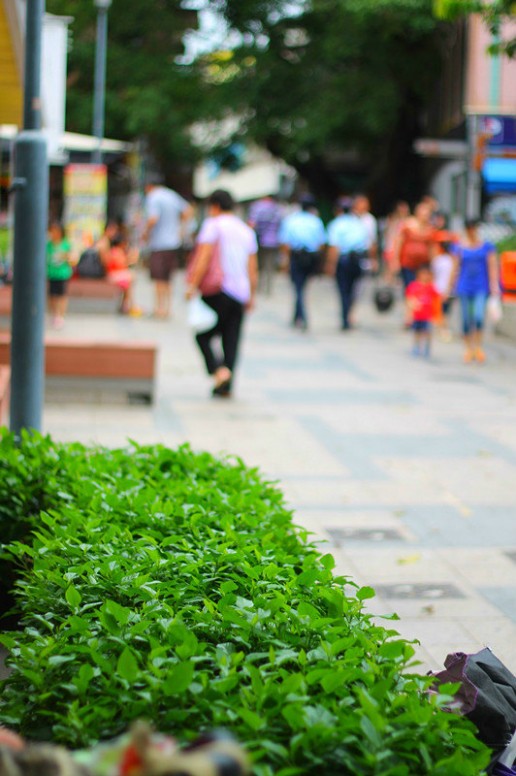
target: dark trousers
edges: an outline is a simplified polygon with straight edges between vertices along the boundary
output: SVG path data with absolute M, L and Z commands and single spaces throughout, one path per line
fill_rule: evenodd
M 405 291 L 409 284 L 415 280 L 416 276 L 416 271 L 405 267 L 402 267 L 400 271 L 401 276 L 404 289 Z
M 203 296 L 203 301 L 217 313 L 218 320 L 215 326 L 209 330 L 196 335 L 196 340 L 204 358 L 208 373 L 213 374 L 219 367 L 224 366 L 233 372 L 236 361 L 244 312 L 244 305 L 223 292 L 215 295 Z M 222 356 L 217 356 L 212 347 L 212 339 L 221 337 L 222 349 Z
M 290 262 L 290 274 L 295 293 L 294 322 L 306 323 L 307 319 L 304 298 L 305 287 L 308 279 L 316 273 L 318 253 L 314 253 L 291 251 Z
M 336 280 L 341 302 L 342 327 L 346 329 L 350 327 L 349 315 L 355 300 L 356 284 L 362 273 L 359 262 L 359 255 L 342 254 L 339 258 L 336 270 Z

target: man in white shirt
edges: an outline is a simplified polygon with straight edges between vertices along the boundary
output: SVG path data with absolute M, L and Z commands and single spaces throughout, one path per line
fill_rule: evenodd
M 362 194 L 355 195 L 353 206 L 353 213 L 360 218 L 367 231 L 368 237 L 368 244 L 367 248 L 369 259 L 371 259 L 376 268 L 378 252 L 378 228 L 377 221 L 370 211 L 370 203 L 368 197 Z
M 155 302 L 154 315 L 158 318 L 165 319 L 169 317 L 170 310 L 171 280 L 172 273 L 177 267 L 177 251 L 182 242 L 181 227 L 182 222 L 188 220 L 193 215 L 193 209 L 186 200 L 174 191 L 160 184 L 160 180 L 157 176 L 153 176 L 148 179 L 145 187 L 146 197 L 145 205 L 147 218 L 143 238 L 148 244 L 150 248 L 150 276 L 155 285 Z

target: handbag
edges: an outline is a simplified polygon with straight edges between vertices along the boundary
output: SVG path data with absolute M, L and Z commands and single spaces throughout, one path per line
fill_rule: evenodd
M 198 284 L 198 288 L 202 296 L 209 296 L 217 294 L 221 292 L 224 277 L 220 259 L 220 251 L 218 242 L 214 244 L 207 268 L 201 280 Z M 199 246 L 197 245 L 190 255 L 187 265 L 186 278 L 187 284 L 190 283 L 193 276 L 199 253 Z
M 488 320 L 492 323 L 496 325 L 501 321 L 503 313 L 502 306 L 499 295 L 492 295 L 488 297 L 487 306 L 487 314 Z
M 106 273 L 99 253 L 95 248 L 89 247 L 81 255 L 76 269 L 76 273 L 78 277 L 94 279 L 99 279 L 104 277 Z
M 442 684 L 458 682 L 460 686 L 455 695 L 459 713 L 469 718 L 478 727 L 478 738 L 500 755 L 508 745 L 516 729 L 516 678 L 511 672 L 494 654 L 488 647 L 474 654 L 466 654 L 461 652 L 449 654 L 445 661 L 445 670 L 433 674 L 437 687 Z
M 187 307 L 187 323 L 194 332 L 199 333 L 208 331 L 214 327 L 218 321 L 217 313 L 208 305 L 204 302 L 200 296 L 196 296 L 189 300 Z
M 381 285 L 374 290 L 373 297 L 373 301 L 377 311 L 380 313 L 386 313 L 393 307 L 395 300 L 395 295 L 391 286 L 387 285 Z

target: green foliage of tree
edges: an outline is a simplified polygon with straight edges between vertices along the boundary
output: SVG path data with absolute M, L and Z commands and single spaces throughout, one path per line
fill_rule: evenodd
M 189 124 L 202 113 L 202 102 L 198 98 L 203 85 L 193 67 L 178 63 L 178 58 L 183 52 L 182 36 L 187 28 L 196 24 L 196 15 L 182 9 L 179 0 L 114 0 L 109 10 L 109 24 L 106 84 L 106 136 L 122 139 L 145 137 L 153 150 L 162 161 L 172 164 L 192 162 L 196 158 L 188 132 Z M 71 28 L 72 41 L 68 64 L 67 129 L 90 134 L 92 122 L 95 44 L 96 36 L 96 9 L 92 0 L 47 0 L 47 11 L 73 17 Z
M 202 152 L 191 141 L 192 124 L 237 116 L 238 130 L 223 142 L 214 138 L 211 144 L 220 153 L 235 140 L 256 141 L 294 166 L 309 182 L 316 193 L 330 198 L 340 191 L 361 186 L 381 192 L 386 202 L 401 194 L 408 196 L 413 169 L 410 148 L 420 129 L 421 112 L 432 93 L 439 68 L 438 22 L 432 12 L 432 0 L 207 0 L 203 5 L 218 12 L 230 28 L 241 36 L 229 52 L 207 55 L 188 65 L 181 58 L 183 33 L 197 18 L 182 0 L 114 0 L 109 12 L 109 35 L 106 107 L 106 135 L 122 139 L 144 136 L 161 162 L 171 167 L 192 164 Z M 48 11 L 73 16 L 73 44 L 69 55 L 68 129 L 88 133 L 91 127 L 96 13 L 93 0 L 48 0 Z M 399 169 L 408 171 L 405 183 L 399 183 Z
M 277 4 L 246 2 L 242 10 L 228 0 L 223 4 L 229 22 L 245 10 L 245 35 L 231 57 L 218 61 L 217 87 L 220 99 L 243 117 L 239 132 L 265 146 L 299 170 L 310 182 L 316 192 L 332 195 L 358 181 L 369 187 L 380 187 L 393 166 L 406 165 L 406 154 L 417 131 L 421 109 L 430 97 L 439 68 L 439 54 L 437 46 L 437 22 L 432 13 L 431 0 L 314 0 L 297 8 L 297 13 L 278 15 Z M 358 159 L 356 181 L 347 181 L 342 172 L 354 159 Z M 256 6 L 256 16 L 250 13 L 252 4 Z
M 503 53 L 512 58 L 516 55 L 516 36 L 503 39 L 500 36 L 503 23 L 515 19 L 516 15 L 516 3 L 512 0 L 434 0 L 434 11 L 437 17 L 443 19 L 455 19 L 468 14 L 475 13 L 481 14 L 495 40 L 490 49 L 492 54 Z

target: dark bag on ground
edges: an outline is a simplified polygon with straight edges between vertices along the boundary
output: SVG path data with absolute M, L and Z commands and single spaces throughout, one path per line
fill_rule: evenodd
M 76 269 L 76 273 L 78 277 L 94 279 L 99 279 L 105 277 L 105 270 L 101 260 L 99 252 L 94 248 L 87 248 L 81 255 Z
M 446 683 L 461 683 L 455 697 L 459 705 L 457 711 L 471 720 L 478 727 L 478 738 L 499 755 L 508 745 L 516 729 L 516 678 L 511 672 L 493 653 L 488 647 L 475 654 L 450 653 L 445 660 L 445 670 L 434 674 L 437 686 Z

